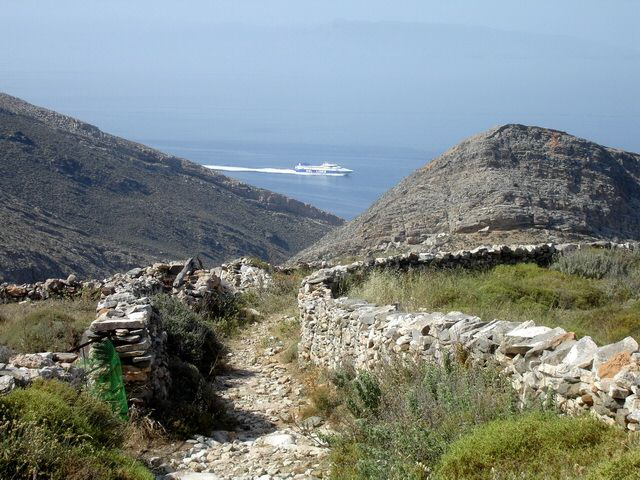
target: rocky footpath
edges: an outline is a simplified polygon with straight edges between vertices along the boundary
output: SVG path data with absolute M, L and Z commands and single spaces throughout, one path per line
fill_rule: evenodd
M 279 346 L 264 347 L 270 337 L 269 328 L 281 318 L 272 318 L 256 324 L 241 338 L 230 345 L 230 353 L 227 359 L 228 367 L 224 373 L 216 378 L 215 389 L 225 404 L 225 408 L 235 426 L 230 431 L 216 431 L 207 436 L 196 436 L 188 442 L 184 449 L 160 468 L 175 471 L 165 476 L 165 480 L 225 480 L 229 479 L 246 480 L 306 479 L 325 478 L 327 469 L 324 461 L 329 452 L 317 434 L 323 430 L 320 418 L 312 417 L 303 422 L 296 419 L 299 408 L 305 404 L 303 388 L 278 359 Z M 152 461 L 158 463 L 162 462 L 159 458 Z
M 513 247 L 501 246 L 435 255 L 404 255 L 321 270 L 306 278 L 298 295 L 302 328 L 299 356 L 301 362 L 315 364 L 331 369 L 345 366 L 373 370 L 395 360 L 430 361 L 442 362 L 446 357 L 464 359 L 474 367 L 498 366 L 509 378 L 523 401 L 533 398 L 551 400 L 568 413 L 590 412 L 608 424 L 616 423 L 632 431 L 640 431 L 640 349 L 637 341 L 630 337 L 609 345 L 599 346 L 589 337 L 577 338 L 575 334 L 558 327 L 537 326 L 532 322 L 517 322 L 483 319 L 460 312 L 407 313 L 398 311 L 396 305 L 376 306 L 361 300 L 339 297 L 340 287 L 349 276 L 359 276 L 374 268 L 414 268 L 418 266 L 459 266 L 492 265 L 502 261 L 543 261 L 551 253 L 578 248 L 578 245 L 539 245 Z M 625 246 L 608 244 L 608 248 L 621 248 Z

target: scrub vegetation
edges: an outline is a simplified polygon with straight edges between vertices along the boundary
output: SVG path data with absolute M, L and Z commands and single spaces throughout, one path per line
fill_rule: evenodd
M 362 373 L 355 375 L 341 373 L 334 376 L 329 400 L 323 399 L 324 404 L 332 402 L 331 417 L 338 433 L 328 438 L 332 448 L 331 478 L 339 480 L 350 479 L 427 479 L 442 480 L 549 479 L 553 478 L 606 480 L 640 478 L 633 466 L 640 462 L 640 446 L 636 437 L 616 427 L 609 426 L 591 417 L 562 417 L 548 405 L 532 402 L 520 406 L 511 387 L 496 369 L 473 370 L 460 363 L 443 364 L 391 365 L 379 374 Z
M 364 282 L 352 287 L 348 295 L 378 304 L 398 303 L 404 311 L 461 311 L 479 316 L 485 320 L 497 319 L 522 321 L 533 320 L 538 324 L 563 327 L 580 335 L 590 335 L 598 342 L 607 343 L 619 340 L 629 335 L 637 337 L 640 333 L 640 253 L 626 251 L 584 250 L 560 257 L 548 269 L 534 264 L 500 265 L 488 270 L 415 270 L 407 272 L 373 272 Z
M 21 478 L 57 480 L 153 480 L 153 476 L 145 467 L 123 451 L 130 432 L 130 426 L 115 415 L 108 405 L 63 383 L 52 381 L 37 381 L 29 387 L 17 389 L 4 396 L 0 396 L 0 479 L 17 479 Z
M 4 345 L 17 352 L 24 353 L 51 351 L 67 351 L 79 345 L 82 334 L 95 318 L 95 311 L 96 301 L 89 297 L 75 299 L 48 300 L 30 304 L 10 304 L 0 305 L 0 345 Z

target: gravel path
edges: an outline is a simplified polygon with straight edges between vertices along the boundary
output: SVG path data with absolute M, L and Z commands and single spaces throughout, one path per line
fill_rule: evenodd
M 270 336 L 269 329 L 282 318 L 274 317 L 256 324 L 242 332 L 242 338 L 232 341 L 229 347 L 228 368 L 224 374 L 216 378 L 215 386 L 230 416 L 237 423 L 233 431 L 214 431 L 209 437 L 197 436 L 188 441 L 190 448 L 175 456 L 169 463 L 176 471 L 164 477 L 165 479 L 196 480 L 240 479 L 245 480 L 310 479 L 327 477 L 326 457 L 329 451 L 318 438 L 318 434 L 322 429 L 316 416 L 299 423 L 296 418 L 300 407 L 304 405 L 303 388 L 289 372 L 287 366 L 280 362 L 278 353 L 282 347 Z

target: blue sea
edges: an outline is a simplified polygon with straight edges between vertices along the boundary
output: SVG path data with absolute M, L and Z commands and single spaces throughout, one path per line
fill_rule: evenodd
M 438 152 L 427 152 L 416 149 L 385 147 L 335 146 L 318 145 L 188 141 L 171 141 L 139 139 L 144 143 L 165 152 L 205 165 L 217 165 L 256 168 L 292 168 L 298 163 L 318 164 L 328 161 L 351 169 L 355 172 L 345 177 L 309 176 L 247 172 L 220 172 L 245 183 L 277 192 L 312 205 L 347 219 L 351 219 L 363 212 L 380 196 L 403 178 L 435 157 Z

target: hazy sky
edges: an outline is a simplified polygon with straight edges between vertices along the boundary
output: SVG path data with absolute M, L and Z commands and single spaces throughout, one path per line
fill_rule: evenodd
M 501 123 L 516 122 L 557 128 L 613 146 L 640 151 L 640 0 L 502 0 L 407 1 L 351 0 L 152 1 L 140 0 L 3 0 L 0 18 L 0 90 L 85 119 L 110 132 L 137 139 L 151 139 L 406 146 L 432 151 L 446 147 L 466 136 Z

